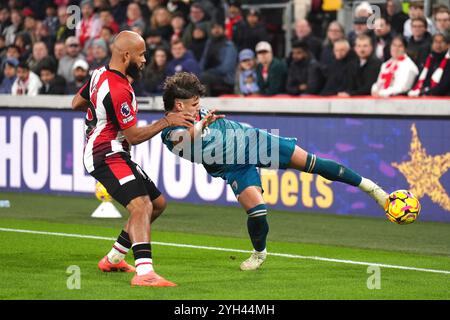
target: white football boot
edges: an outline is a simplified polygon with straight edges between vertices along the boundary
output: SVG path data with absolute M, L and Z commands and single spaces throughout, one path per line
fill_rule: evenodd
M 244 271 L 255 270 L 259 268 L 262 265 L 266 258 L 267 254 L 266 249 L 262 252 L 254 251 L 249 258 L 242 262 L 240 266 L 240 269 Z
M 389 196 L 382 188 L 369 179 L 363 178 L 359 188 L 366 192 L 369 196 L 373 198 L 380 206 L 380 207 L 384 208 L 387 200 Z

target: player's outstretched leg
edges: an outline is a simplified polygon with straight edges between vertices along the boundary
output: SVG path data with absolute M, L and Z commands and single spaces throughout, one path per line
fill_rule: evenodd
M 247 225 L 248 231 L 254 250 L 250 257 L 241 263 L 240 268 L 242 271 L 255 270 L 261 266 L 265 260 L 267 255 L 266 244 L 267 235 L 269 230 L 269 226 L 267 220 L 267 208 L 263 199 L 261 189 L 255 186 L 250 186 L 243 191 L 239 196 L 239 201 L 247 213 Z
M 135 267 L 128 264 L 124 259 L 130 249 L 132 245 L 128 232 L 128 222 L 127 224 L 118 237 L 109 253 L 99 261 L 98 266 L 101 271 L 106 272 L 113 272 L 117 271 L 126 272 L 135 272 Z M 160 195 L 159 197 L 152 201 L 153 210 L 149 219 L 152 224 L 162 213 L 166 207 L 166 202 L 164 196 Z
M 298 146 L 296 146 L 290 161 L 289 167 L 305 172 L 318 174 L 329 180 L 342 182 L 359 188 L 370 196 L 383 208 L 388 196 L 388 194 L 379 186 L 369 179 L 362 177 L 357 173 L 350 169 L 332 160 L 321 158 L 312 153 L 308 153 Z

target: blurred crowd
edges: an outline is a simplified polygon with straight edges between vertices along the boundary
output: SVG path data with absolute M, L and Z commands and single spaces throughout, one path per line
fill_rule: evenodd
M 304 95 L 337 96 L 450 96 L 450 14 L 449 7 L 442 4 L 433 6 L 431 17 L 425 17 L 423 1 L 409 1 L 406 11 L 401 1 L 388 0 L 381 7 L 381 15 L 374 15 L 369 2 L 362 2 L 353 10 L 351 31 L 347 32 L 336 20 L 336 8 L 324 12 L 321 0 L 302 0 L 307 11 L 297 15 L 292 27 L 294 36 L 289 46 L 290 51 L 285 54 L 286 44 L 279 35 L 282 28 L 271 10 L 261 11 L 255 9 L 243 10 L 241 1 L 229 0 L 134 0 L 4 0 L 0 5 L 0 93 L 18 95 L 59 94 L 75 94 L 88 79 L 93 70 L 108 63 L 114 36 L 122 30 L 131 30 L 141 34 L 147 44 L 146 65 L 141 81 L 134 82 L 133 86 L 137 96 L 161 95 L 165 78 L 180 71 L 193 72 L 205 85 L 209 96 L 232 94 L 247 96 L 256 95 L 270 96 L 283 94 L 297 96 Z

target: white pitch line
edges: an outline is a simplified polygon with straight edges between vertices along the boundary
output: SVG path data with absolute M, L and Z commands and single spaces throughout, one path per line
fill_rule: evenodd
M 268 253 L 268 255 L 289 258 L 312 260 L 348 264 L 370 266 L 376 266 L 385 268 L 405 270 L 433 273 L 446 274 L 450 274 L 450 270 L 442 270 L 412 267 L 395 265 L 376 263 L 358 261 L 329 258 L 314 256 L 305 256 L 292 254 L 276 253 Z M 115 238 L 98 236 L 77 234 L 54 232 L 50 232 L 31 230 L 4 228 L 0 228 L 0 231 L 9 232 L 34 234 L 78 238 L 113 241 L 116 240 Z M 187 248 L 229 252 L 246 253 L 250 253 L 253 251 L 246 250 L 227 248 L 183 244 L 160 242 L 154 241 L 152 244 L 167 246 Z

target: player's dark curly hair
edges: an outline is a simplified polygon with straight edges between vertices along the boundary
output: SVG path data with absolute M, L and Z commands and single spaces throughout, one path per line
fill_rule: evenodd
M 174 107 L 175 103 L 175 99 L 190 99 L 196 97 L 200 97 L 205 95 L 205 87 L 201 83 L 197 76 L 192 73 L 180 72 L 170 77 L 166 78 L 163 89 L 164 91 L 163 95 L 164 109 L 167 111 L 171 111 Z

